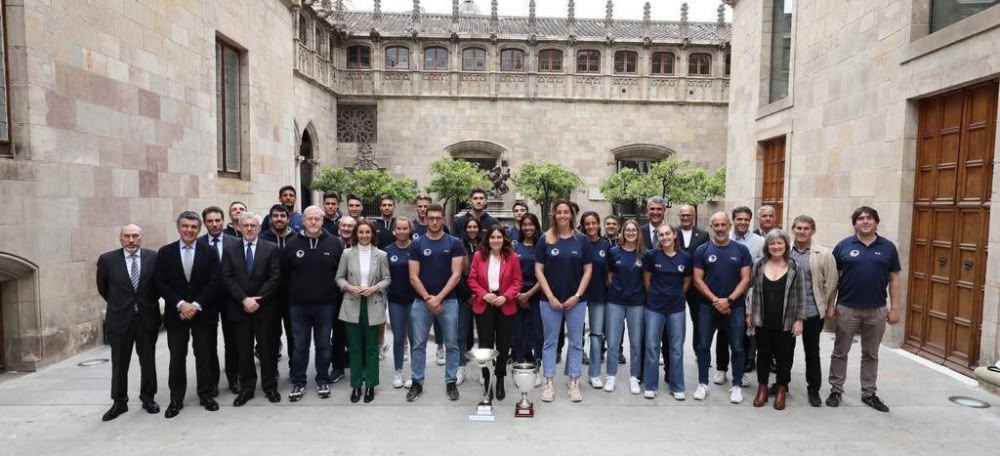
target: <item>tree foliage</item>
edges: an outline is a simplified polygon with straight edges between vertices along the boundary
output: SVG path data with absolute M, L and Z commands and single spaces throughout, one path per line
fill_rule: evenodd
M 679 204 L 688 204 L 697 206 L 713 198 L 724 194 L 726 170 L 722 167 L 714 173 L 710 174 L 703 168 L 690 168 L 690 162 L 682 159 L 667 159 L 652 164 L 647 173 L 643 174 L 631 168 L 625 168 L 601 182 L 600 189 L 607 200 L 613 203 L 634 203 L 642 207 L 650 197 L 661 196 L 667 200 L 668 205 Z
M 542 220 L 548 220 L 547 215 L 553 202 L 560 198 L 568 197 L 570 193 L 581 185 L 581 181 L 578 176 L 559 164 L 547 161 L 526 163 L 510 178 L 519 192 L 542 207 Z
M 490 189 L 491 183 L 487 176 L 487 172 L 471 162 L 450 157 L 444 157 L 431 163 L 430 167 L 431 173 L 431 180 L 427 191 L 436 195 L 441 204 L 445 207 L 451 202 L 457 202 L 467 198 L 473 188 Z
M 324 191 L 335 190 L 343 196 L 348 193 L 355 193 L 365 201 L 375 201 L 382 195 L 387 194 L 391 195 L 398 201 L 412 201 L 419 192 L 416 181 L 409 178 L 395 178 L 384 170 L 361 170 L 349 171 L 343 168 L 323 167 L 315 172 L 312 185 L 315 190 Z

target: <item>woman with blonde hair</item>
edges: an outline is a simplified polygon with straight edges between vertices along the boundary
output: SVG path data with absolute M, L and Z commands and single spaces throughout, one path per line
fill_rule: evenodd
M 643 321 L 643 307 L 646 297 L 643 287 L 643 256 L 645 252 L 645 246 L 640 237 L 640 225 L 632 218 L 623 224 L 617 246 L 613 247 L 608 254 L 608 275 L 609 279 L 608 296 L 606 307 L 606 332 L 608 336 L 607 378 L 604 384 L 604 391 L 613 392 L 619 364 L 619 353 L 616 348 L 621 344 L 626 321 L 629 335 L 629 385 L 631 394 L 640 394 L 641 369 Z

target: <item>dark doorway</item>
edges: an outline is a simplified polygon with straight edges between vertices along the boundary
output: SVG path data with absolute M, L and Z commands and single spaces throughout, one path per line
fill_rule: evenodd
M 302 159 L 300 163 L 300 181 L 299 198 L 303 209 L 313 204 L 313 194 L 311 185 L 313 174 L 313 168 L 312 161 L 314 157 L 313 148 L 313 142 L 309 130 L 304 130 L 299 152 Z
M 3 308 L 3 283 L 0 283 L 0 372 L 6 371 L 5 353 L 5 349 L 4 342 L 5 338 L 4 333 Z

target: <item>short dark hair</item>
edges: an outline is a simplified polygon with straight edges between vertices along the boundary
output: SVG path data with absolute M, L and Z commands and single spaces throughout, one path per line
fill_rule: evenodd
M 370 221 L 366 219 L 361 219 L 356 221 L 357 222 L 352 232 L 351 239 L 351 245 L 359 245 L 358 238 L 358 231 L 361 226 L 368 226 L 372 233 L 372 238 L 370 242 L 373 245 L 377 244 L 377 230 L 374 224 Z
M 428 203 L 429 204 L 433 202 L 433 199 L 428 195 L 424 194 L 420 194 L 414 199 L 414 203 L 421 201 L 427 201 Z
M 362 203 L 363 205 L 363 201 L 362 198 L 358 195 L 354 193 L 348 193 L 345 199 L 348 203 L 352 200 L 356 200 Z
M 530 209 L 529 208 L 527 204 L 524 200 L 516 200 L 512 205 L 512 209 L 517 207 L 520 206 L 524 208 L 526 210 Z
M 431 212 L 437 212 L 442 214 L 443 216 L 444 212 L 444 209 L 442 205 L 437 203 L 433 203 L 428 206 L 427 211 L 428 215 Z
M 279 196 L 287 190 L 291 190 L 293 193 L 297 195 L 297 192 L 294 186 L 290 185 L 285 185 L 280 188 L 278 194 L 279 192 Z
M 878 214 L 877 210 L 869 206 L 861 206 L 855 210 L 852 214 L 851 218 L 852 222 L 852 226 L 856 224 L 857 220 L 860 216 L 864 214 L 868 214 L 873 217 L 876 223 L 880 223 L 880 218 Z
M 799 224 L 804 223 L 810 225 L 814 231 L 816 226 L 814 219 L 810 216 L 806 215 L 800 215 L 794 219 L 792 226 L 793 228 Z
M 231 205 L 227 206 L 231 209 L 234 205 L 238 204 L 244 206 L 242 207 L 247 208 L 247 205 L 241 201 L 234 201 L 229 204 Z
M 181 212 L 176 220 L 177 227 L 179 227 L 182 220 L 192 220 L 197 221 L 200 229 L 202 223 L 201 219 L 197 213 L 193 211 L 185 211 Z
M 340 198 L 339 194 L 335 191 L 326 191 L 325 193 L 324 191 L 322 198 L 323 200 L 330 199 L 335 199 L 339 202 Z
M 221 218 L 225 219 L 225 214 L 223 210 L 217 206 L 210 206 L 202 210 L 201 217 L 202 219 L 206 219 L 208 214 L 215 213 L 219 214 Z
M 487 196 L 487 192 L 483 189 L 479 187 L 474 187 L 470 192 L 470 198 L 476 195 L 477 194 L 483 194 L 484 197 Z
M 390 194 L 384 194 L 379 197 L 379 204 L 380 204 L 386 200 L 392 201 L 394 205 L 395 204 L 395 200 L 393 196 Z
M 741 213 L 749 215 L 752 219 L 753 215 L 753 212 L 749 207 L 745 206 L 740 206 L 733 209 L 731 215 L 732 219 L 735 219 L 736 215 Z
M 268 213 L 269 217 L 275 213 L 276 212 L 288 214 L 288 209 L 283 205 L 279 203 L 280 204 L 276 204 L 272 205 Z
M 621 220 L 615 215 L 611 214 L 613 215 L 607 215 L 604 219 L 605 223 L 606 222 L 610 219 L 612 219 L 618 223 L 621 224 Z

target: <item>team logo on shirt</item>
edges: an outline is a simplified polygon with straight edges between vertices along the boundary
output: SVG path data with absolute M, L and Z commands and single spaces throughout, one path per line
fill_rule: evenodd
M 851 250 L 849 253 L 850 256 L 852 257 L 856 257 L 861 253 L 857 250 Z
M 714 263 L 718 260 L 717 259 L 716 255 L 710 255 L 707 259 L 708 262 L 710 263 Z
M 641 259 L 637 259 L 635 262 L 635 267 L 640 268 L 642 267 L 642 261 Z
M 606 251 L 602 250 L 599 250 L 599 256 L 603 258 L 606 256 Z M 577 252 L 572 252 L 575 253 Z
M 304 251 L 302 250 L 298 250 L 296 253 L 296 257 L 299 258 L 303 258 L 304 256 Z
M 677 268 L 678 272 L 682 272 L 682 274 L 685 270 L 685 265 L 677 265 Z
M 560 253 L 558 248 L 552 248 L 550 251 L 550 255 L 553 256 L 558 256 L 559 254 Z
M 423 253 L 424 256 L 429 256 L 432 254 L 432 250 L 430 249 L 424 249 L 422 253 Z
M 658 263 L 655 263 L 654 267 L 657 269 L 662 269 L 662 265 Z
M 396 262 L 398 261 L 398 257 L 397 255 L 393 255 L 390 257 L 390 261 L 392 262 Z
M 418 240 L 420 238 L 420 234 L 418 233 L 413 233 L 411 237 L 412 237 L 412 240 Z

